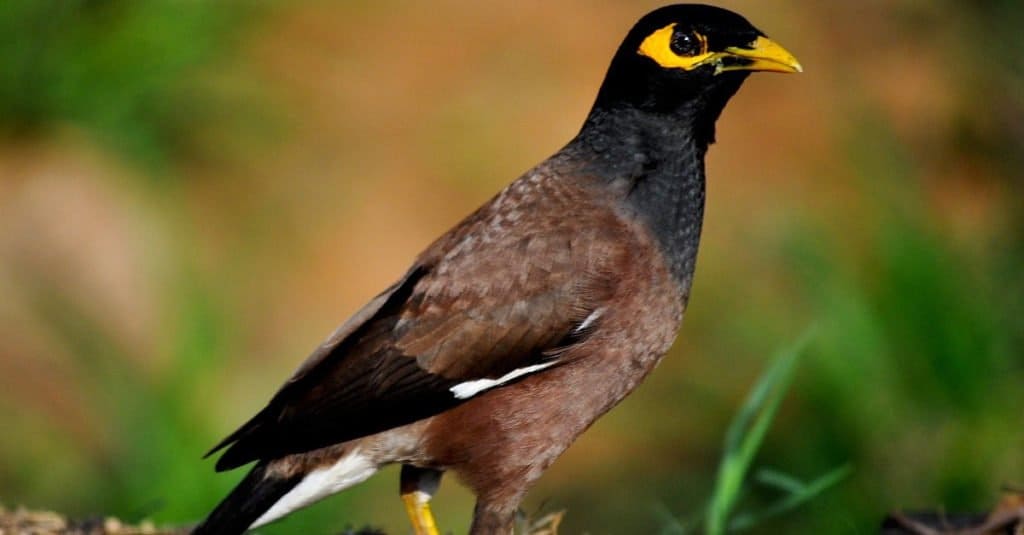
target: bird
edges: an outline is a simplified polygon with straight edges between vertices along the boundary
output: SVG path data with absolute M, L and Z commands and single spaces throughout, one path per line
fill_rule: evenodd
M 241 481 L 191 533 L 195 535 L 243 533 L 368 479 L 384 465 L 400 464 L 399 493 L 416 535 L 438 535 L 437 523 L 428 505 L 445 472 L 453 472 L 476 496 L 470 535 L 511 534 L 520 503 L 533 483 L 588 427 L 636 388 L 668 351 L 679 331 L 694 275 L 705 202 L 705 154 L 715 139 L 715 124 L 729 100 L 752 72 L 803 72 L 795 57 L 737 13 L 706 5 L 676 3 L 641 16 L 614 53 L 593 105 L 577 135 L 557 152 L 519 177 L 424 249 L 400 279 L 362 307 L 317 347 L 260 411 L 206 454 L 222 453 L 214 466 L 218 472 L 255 463 Z

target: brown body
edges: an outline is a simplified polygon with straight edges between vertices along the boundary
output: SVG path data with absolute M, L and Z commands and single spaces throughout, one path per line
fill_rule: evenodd
M 534 337 L 552 341 L 564 336 L 563 329 L 551 333 L 538 318 L 564 316 L 569 326 L 578 325 L 594 310 L 602 311 L 580 342 L 557 350 L 559 363 L 544 372 L 481 393 L 452 409 L 411 424 L 311 452 L 286 456 L 270 464 L 270 472 L 284 477 L 326 467 L 356 449 L 379 465 L 398 463 L 456 473 L 480 499 L 472 534 L 496 533 L 498 527 L 509 523 L 525 491 L 585 429 L 634 389 L 662 358 L 677 334 L 686 298 L 673 278 L 651 234 L 629 214 L 622 212 L 607 186 L 596 180 L 590 185 L 565 169 L 540 167 L 520 179 L 429 247 L 417 260 L 416 265 L 447 265 L 438 277 L 421 281 L 426 293 L 451 294 L 489 310 L 501 309 L 506 312 L 479 325 L 490 332 L 470 334 L 459 328 L 447 335 L 487 344 L 518 328 L 520 336 L 534 328 Z M 529 306 L 504 305 L 508 295 L 536 295 Z M 447 340 L 414 338 L 410 346 L 444 347 Z M 451 289 L 462 281 L 491 280 L 491 285 Z M 573 165 L 559 160 L 549 165 Z

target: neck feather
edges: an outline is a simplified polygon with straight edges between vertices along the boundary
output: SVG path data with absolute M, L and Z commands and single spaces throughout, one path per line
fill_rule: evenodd
M 583 163 L 588 174 L 604 182 L 614 194 L 624 197 L 622 205 L 629 214 L 642 222 L 658 241 L 677 280 L 687 291 L 693 277 L 702 224 L 705 194 L 704 156 L 711 138 L 701 118 L 677 113 L 668 114 L 646 111 L 631 107 L 609 109 L 595 108 L 580 133 L 565 150 Z

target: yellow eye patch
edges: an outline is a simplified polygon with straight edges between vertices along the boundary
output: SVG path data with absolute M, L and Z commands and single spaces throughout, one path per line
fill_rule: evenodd
M 686 70 L 692 70 L 702 65 L 715 55 L 708 51 L 707 37 L 695 32 L 691 35 L 698 40 L 700 47 L 699 53 L 695 55 L 681 55 L 672 50 L 672 41 L 676 24 L 673 23 L 654 32 L 644 39 L 636 53 L 649 57 L 663 67 L 668 68 L 680 68 Z

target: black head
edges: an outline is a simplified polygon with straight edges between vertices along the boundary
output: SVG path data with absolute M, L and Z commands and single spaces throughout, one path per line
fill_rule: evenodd
M 611 109 L 624 106 L 656 112 L 692 111 L 694 107 L 708 107 L 715 120 L 725 103 L 751 71 L 800 72 L 802 67 L 791 54 L 768 38 L 742 16 L 724 9 L 703 5 L 680 4 L 663 7 L 648 14 L 638 21 L 626 37 L 614 56 L 594 108 Z

